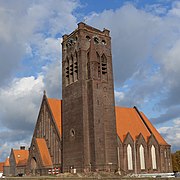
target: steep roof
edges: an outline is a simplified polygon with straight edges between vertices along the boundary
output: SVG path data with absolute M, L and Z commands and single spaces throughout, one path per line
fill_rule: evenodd
M 5 167 L 10 166 L 9 160 L 9 156 L 8 159 L 7 157 L 4 163 L 4 166 L 7 166 Z
M 39 151 L 43 165 L 43 166 L 47 167 L 46 166 L 50 167 L 48 166 L 52 166 L 52 162 L 47 146 L 45 140 L 42 138 L 36 138 L 36 141 Z
M 0 172 L 3 172 L 3 168 L 4 162 L 0 162 Z
M 14 157 L 15 157 L 15 161 L 17 166 L 25 166 L 27 163 L 28 158 L 29 154 L 29 151 L 27 150 L 17 150 L 13 149 Z
M 49 105 L 53 115 L 55 122 L 60 133 L 61 136 L 61 102 L 62 100 L 55 99 L 51 98 L 47 98 L 48 100 Z
M 168 144 L 166 142 L 158 132 L 155 127 L 151 124 L 147 117 L 141 112 L 140 114 L 137 109 L 137 108 L 116 107 L 115 106 L 116 115 L 116 119 L 117 133 L 122 142 L 123 142 L 128 132 L 129 132 L 133 139 L 134 141 L 141 132 L 147 143 L 149 137 L 153 134 L 157 140 L 159 144 L 166 145 Z
M 121 141 L 123 141 L 127 134 L 129 132 L 133 139 L 135 140 L 137 136 L 141 133 L 147 142 L 149 137 L 151 136 L 151 132 L 154 135 L 157 140 L 159 144 L 164 145 L 168 145 L 167 143 L 148 119 L 142 112 L 138 114 L 137 109 L 135 108 L 119 107 L 115 107 L 116 115 L 116 123 L 118 136 L 120 137 Z M 47 98 L 51 111 L 61 136 L 61 108 L 62 100 L 50 98 Z
M 122 142 L 123 142 L 128 132 L 129 132 L 133 139 L 134 140 L 135 140 L 137 136 L 141 133 L 147 142 L 148 141 L 148 137 L 151 135 L 147 128 L 144 124 L 134 108 L 116 107 L 115 106 L 116 116 L 116 121 L 117 133 Z
M 141 114 L 146 123 L 155 137 L 157 140 L 159 144 L 164 145 L 168 145 L 166 141 L 164 139 L 152 124 L 148 119 L 142 111 Z

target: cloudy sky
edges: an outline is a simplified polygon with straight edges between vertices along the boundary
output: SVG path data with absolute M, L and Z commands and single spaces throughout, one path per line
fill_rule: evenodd
M 63 34 L 69 33 L 75 29 L 79 21 L 84 21 L 88 24 L 100 29 L 107 28 L 111 31 L 115 87 L 116 105 L 132 107 L 137 106 L 140 110 L 144 112 L 151 121 L 158 129 L 166 140 L 172 145 L 172 151 L 180 150 L 180 52 L 180 1 L 172 0 L 95 0 L 22 0 L 0 0 L 0 105 L 0 161 L 3 161 L 9 155 L 11 147 L 17 148 L 21 145 L 29 146 L 43 95 L 43 90 L 46 90 L 48 97 L 61 98 L 61 38 Z

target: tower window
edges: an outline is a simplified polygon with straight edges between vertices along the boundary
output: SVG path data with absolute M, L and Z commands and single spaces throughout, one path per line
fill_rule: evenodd
M 103 81 L 107 81 L 108 80 L 107 71 L 107 59 L 105 55 L 103 54 L 101 57 L 101 65 L 102 79 Z
M 96 52 L 98 63 L 98 78 L 101 78 L 101 72 L 100 59 L 100 55 Z
M 102 74 L 106 74 L 107 72 L 107 61 L 105 56 L 103 54 L 102 59 Z
M 69 83 L 69 60 L 67 59 L 65 63 L 65 71 L 66 85 L 70 84 Z
M 70 130 L 70 134 L 73 138 L 75 135 L 75 130 L 73 129 Z
M 94 37 L 94 41 L 96 45 L 97 44 L 99 43 L 99 39 L 96 37 Z
M 78 60 L 77 53 L 75 51 L 74 62 L 74 70 L 73 68 L 74 72 L 74 82 L 78 80 L 78 65 L 77 58 Z
M 91 38 L 87 35 L 86 38 L 89 42 Z
M 66 82 L 66 86 L 78 80 L 78 57 L 76 51 L 74 55 L 71 55 L 71 57 L 66 59 L 65 66 L 65 74 Z
M 106 41 L 104 40 L 102 40 L 102 44 L 105 45 L 106 45 Z

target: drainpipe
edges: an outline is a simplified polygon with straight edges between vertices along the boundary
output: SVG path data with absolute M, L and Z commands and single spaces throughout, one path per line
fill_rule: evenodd
M 118 157 L 118 174 L 121 175 L 120 166 L 120 158 L 119 151 L 120 153 L 119 147 L 118 145 L 117 149 Z
M 137 164 L 136 153 L 136 149 L 135 140 L 134 143 L 134 157 L 135 169 L 135 174 L 137 174 Z

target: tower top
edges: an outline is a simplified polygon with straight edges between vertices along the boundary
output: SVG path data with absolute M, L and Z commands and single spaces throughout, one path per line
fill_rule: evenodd
M 89 31 L 90 32 L 94 32 L 92 33 L 96 32 L 98 34 L 108 36 L 110 35 L 110 31 L 108 29 L 104 28 L 103 31 L 102 31 L 91 26 L 86 24 L 87 23 L 81 22 L 79 23 L 78 24 L 78 28 L 73 31 L 73 32 L 68 35 L 68 34 L 63 35 L 63 40 L 65 40 L 73 35 L 75 35 L 73 34 L 77 32 L 77 31 L 82 29 L 83 30 Z

